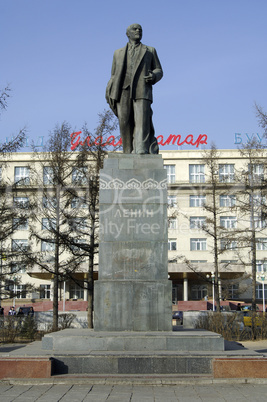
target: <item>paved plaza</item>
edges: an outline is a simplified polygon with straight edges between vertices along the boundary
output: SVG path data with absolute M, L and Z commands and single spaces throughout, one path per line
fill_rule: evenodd
M 217 401 L 238 401 L 242 402 L 247 401 L 255 402 L 260 401 L 266 401 L 267 388 L 267 384 L 243 384 L 239 383 L 234 384 L 224 383 L 220 384 L 176 385 L 163 386 L 153 385 L 137 385 L 133 384 L 125 385 L 111 385 L 99 384 L 93 385 L 89 383 L 80 385 L 62 384 L 57 384 L 24 385 L 18 384 L 14 385 L 0 384 L 0 398 L 1 402 L 9 402 L 13 401 L 18 402 L 34 401 L 43 402 L 54 402 L 58 401 L 65 402 L 102 402 L 106 401 L 111 402 L 170 402 L 185 401 L 187 402 L 208 401 L 212 402 Z

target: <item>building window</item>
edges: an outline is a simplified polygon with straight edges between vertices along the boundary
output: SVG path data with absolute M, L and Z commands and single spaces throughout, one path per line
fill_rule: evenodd
M 196 164 L 194 165 L 189 165 L 189 182 L 192 183 L 204 183 L 205 181 L 204 166 L 206 165 L 202 164 Z
M 220 226 L 227 229 L 232 229 L 237 227 L 237 218 L 233 216 L 221 216 L 220 219 Z
M 167 183 L 175 183 L 175 165 L 164 165 L 164 167 L 167 171 Z
M 237 284 L 232 284 L 228 286 L 227 290 L 228 298 L 233 299 L 231 300 L 236 299 L 239 297 L 239 285 Z
M 71 204 L 71 208 L 87 208 L 88 204 L 87 206 L 85 198 L 81 197 L 76 197 L 72 198 Z
M 267 238 L 257 238 L 256 241 L 257 242 L 256 245 L 256 249 L 259 250 L 267 250 Z
M 86 185 L 87 183 L 87 178 L 88 168 L 86 167 L 74 167 L 72 171 L 72 183 L 75 184 L 82 185 Z
M 234 182 L 235 177 L 234 170 L 234 164 L 220 164 L 219 167 L 219 181 L 222 182 Z
M 190 207 L 202 207 L 206 202 L 206 196 L 202 195 L 190 195 Z
M 259 183 L 260 182 L 264 179 L 264 165 L 262 164 L 249 164 L 248 167 L 249 177 L 250 181 L 257 182 Z
M 25 298 L 26 298 L 27 293 L 26 289 L 26 285 L 25 285 L 19 284 L 21 285 L 16 285 L 16 298 L 20 299 Z
M 177 219 L 175 218 L 168 218 L 168 228 L 172 230 L 178 229 L 177 228 Z
M 168 239 L 168 249 L 169 251 L 173 251 L 177 250 L 177 243 L 176 239 Z
M 52 209 L 56 208 L 57 204 L 57 198 L 53 196 L 54 197 L 44 196 L 43 199 L 43 203 L 42 201 L 43 208 L 52 208 Z
M 263 272 L 267 272 L 267 261 L 261 260 L 257 260 L 256 263 L 256 268 L 257 272 L 261 273 Z
M 81 287 L 76 284 L 71 284 L 70 287 L 70 298 L 73 299 L 83 299 L 84 297 L 84 291 Z
M 257 284 L 256 287 L 256 299 L 258 299 L 262 300 L 263 298 L 263 289 L 262 284 Z M 264 290 L 265 301 L 267 298 L 267 288 L 265 285 Z
M 220 195 L 220 207 L 234 207 L 236 204 L 236 196 L 234 195 Z
M 168 195 L 167 198 L 168 207 L 176 207 L 177 205 L 177 197 L 174 195 Z
M 44 218 L 42 218 L 42 230 L 47 230 L 52 231 L 56 229 L 56 219 Z
M 203 226 L 204 228 L 206 222 L 206 218 L 202 216 L 193 216 L 195 217 L 190 217 L 190 229 L 203 229 Z
M 43 166 L 43 182 L 45 185 L 49 185 L 54 183 L 55 179 L 55 172 L 53 168 L 54 167 L 49 166 L 45 166 L 44 168 Z
M 71 250 L 72 248 L 73 252 L 80 252 L 84 251 L 84 248 L 88 249 L 88 244 L 85 239 L 75 239 L 74 238 L 73 243 L 71 246 Z
M 48 284 L 41 284 L 40 287 L 40 298 L 43 299 L 50 299 L 51 286 Z
M 15 184 L 20 185 L 27 185 L 30 183 L 30 179 L 29 177 L 30 173 L 29 172 L 29 168 L 27 167 L 15 167 Z
M 197 251 L 195 250 L 201 251 L 205 251 L 207 247 L 207 246 L 206 238 L 191 238 L 190 241 L 190 250 L 193 251 Z
M 191 289 L 191 296 L 193 300 L 201 300 L 205 298 L 208 294 L 207 286 L 205 285 L 193 285 Z
M 26 239 L 12 239 L 12 251 L 23 251 L 27 250 L 28 244 L 28 240 Z
M 261 216 L 261 215 L 257 216 L 258 215 L 254 216 L 254 218 L 253 222 L 251 217 L 251 229 L 253 226 L 254 223 L 254 228 L 257 229 L 262 229 L 266 228 L 267 224 L 266 220 Z
M 72 230 L 75 231 L 82 231 L 88 229 L 87 224 L 87 220 L 84 218 L 72 218 L 69 223 Z
M 221 250 L 233 250 L 237 248 L 237 244 L 235 240 L 226 239 L 222 239 L 220 242 L 221 248 Z
M 22 217 L 20 218 L 14 218 L 13 221 L 13 229 L 16 230 L 28 230 L 28 219 L 26 218 L 22 218 Z
M 29 206 L 29 201 L 28 197 L 14 197 L 13 200 L 13 206 L 16 208 L 23 209 L 27 209 Z
M 55 243 L 46 241 L 42 241 L 41 244 L 41 251 L 46 252 L 50 252 L 55 250 Z
M 262 215 L 263 208 L 266 209 L 266 197 L 260 194 L 253 194 L 253 196 L 250 196 L 250 204 L 253 208 L 254 214 Z

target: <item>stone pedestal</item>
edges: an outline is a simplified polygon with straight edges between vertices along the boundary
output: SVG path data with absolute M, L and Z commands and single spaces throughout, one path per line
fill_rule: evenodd
M 95 282 L 94 309 L 94 331 L 172 331 L 171 284 L 168 280 L 167 211 L 167 187 L 166 172 L 163 166 L 162 156 L 156 155 L 144 155 L 110 154 L 100 175 L 100 239 L 99 262 L 99 279 Z

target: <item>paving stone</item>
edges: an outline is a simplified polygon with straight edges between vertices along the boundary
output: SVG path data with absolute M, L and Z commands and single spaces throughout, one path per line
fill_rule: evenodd
M 52 387 L 46 392 L 39 397 L 38 402 L 57 402 L 67 394 L 72 387 L 71 385 L 55 385 Z
M 60 401 L 61 402 L 79 402 L 84 400 L 88 395 L 92 389 L 94 387 L 91 385 L 86 385 L 88 386 L 82 385 L 74 385 L 64 396 Z
M 197 385 L 170 385 L 166 386 L 156 385 L 140 385 L 136 384 L 129 378 L 129 385 L 107 385 L 103 384 L 95 385 L 88 384 L 76 385 L 53 385 L 49 384 L 45 385 L 22 385 L 10 386 L 6 384 L 0 384 L 0 402 L 25 402 L 29 401 L 48 402 L 52 401 L 75 402 L 148 402 L 177 402 L 175 401 L 190 402 L 206 401 L 214 402 L 222 401 L 226 402 L 241 401 L 254 401 L 259 402 L 266 401 L 267 387 L 267 383 L 263 384 L 251 384 L 211 383 L 208 385 L 201 384 Z M 106 377 L 103 381 L 109 381 Z M 155 383 L 160 381 L 155 379 Z M 229 383 L 232 380 L 228 379 Z
M 84 399 L 83 402 L 105 402 L 111 393 L 113 388 L 113 386 L 105 385 L 94 385 L 92 389 L 87 395 Z
M 49 385 L 45 385 L 33 386 L 25 392 L 15 399 L 18 402 L 35 401 L 47 392 L 49 391 L 49 389 L 53 387 L 51 384 L 47 384 Z

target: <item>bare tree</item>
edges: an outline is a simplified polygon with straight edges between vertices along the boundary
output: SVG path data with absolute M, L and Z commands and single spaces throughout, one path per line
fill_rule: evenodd
M 3 158 L 3 155 L 10 152 L 14 152 L 21 148 L 24 144 L 26 139 L 26 128 L 22 128 L 16 135 L 15 134 L 11 140 L 4 143 L 0 144 L 0 157 Z M 1 116 L 1 112 L 7 109 L 8 101 L 9 96 L 10 98 L 10 92 L 11 90 L 9 86 L 6 86 L 4 89 L 0 90 L 0 114 Z
M 226 211 L 227 213 L 236 211 L 236 197 L 232 188 L 235 188 L 234 179 L 234 174 L 223 174 L 224 165 L 217 162 L 220 160 L 220 152 L 213 144 L 211 149 L 204 151 L 201 162 L 205 164 L 205 181 L 201 186 L 201 191 L 205 190 L 206 200 L 202 207 L 206 213 L 204 218 L 197 223 L 197 228 L 203 231 L 212 241 L 210 250 L 213 260 L 213 264 L 212 274 L 208 277 L 194 264 L 187 259 L 183 259 L 188 268 L 197 275 L 202 282 L 207 282 L 214 284 L 214 297 L 218 312 L 220 309 L 221 289 L 235 281 L 237 274 L 231 272 L 231 263 L 223 263 L 223 270 L 231 273 L 233 281 L 223 280 L 220 270 L 222 267 L 222 263 L 219 259 L 224 254 L 231 253 L 235 253 L 237 232 L 236 226 L 237 222 L 236 217 L 225 217 Z
M 80 235 L 82 236 L 86 234 L 90 235 L 88 244 L 81 243 L 80 249 L 84 255 L 88 257 L 88 269 L 85 284 L 86 289 L 88 293 L 88 327 L 93 329 L 93 306 L 94 284 L 94 269 L 97 263 L 97 257 L 99 249 L 99 181 L 100 171 L 103 167 L 104 160 L 108 152 L 115 151 L 119 149 L 121 142 L 118 137 L 112 135 L 115 131 L 117 127 L 117 123 L 112 112 L 109 110 L 99 114 L 99 121 L 94 133 L 89 132 L 86 123 L 83 128 L 84 139 L 77 149 L 79 153 L 77 158 L 79 162 L 80 166 L 89 166 L 89 170 L 84 170 L 84 179 L 87 184 L 88 193 L 86 198 L 83 195 L 83 205 L 85 205 L 87 210 L 87 223 Z
M 13 288 L 5 285 L 6 280 L 10 282 L 9 279 L 12 267 L 13 274 L 15 271 L 15 265 L 16 257 L 15 253 L 11 251 L 10 237 L 23 221 L 25 221 L 25 217 L 20 214 L 18 218 L 13 205 L 14 183 L 11 183 L 5 175 L 5 169 L 7 166 L 7 154 L 17 151 L 24 145 L 26 137 L 26 129 L 24 128 L 9 141 L 0 144 L 0 223 L 0 300 L 0 304 L 2 297 L 13 297 Z M 8 103 L 8 99 L 10 96 L 10 87 L 6 86 L 4 89 L 0 90 L 0 114 L 7 109 Z
M 110 112 L 104 112 L 100 117 L 99 124 L 95 131 L 94 135 L 90 134 L 85 124 L 83 129 L 85 140 L 79 141 L 76 152 L 70 152 L 71 140 L 71 130 L 69 125 L 65 123 L 55 129 L 49 136 L 44 153 L 34 153 L 34 162 L 31 167 L 31 175 L 32 185 L 30 186 L 31 200 L 32 222 L 30 226 L 31 239 L 34 243 L 41 244 L 42 252 L 34 252 L 34 248 L 28 255 L 29 264 L 36 265 L 42 270 L 48 271 L 53 278 L 53 330 L 57 330 L 58 322 L 58 289 L 60 281 L 68 280 L 88 292 L 88 326 L 93 327 L 93 276 L 96 263 L 96 254 L 98 253 L 99 173 L 107 152 L 109 142 L 107 137 L 117 127 Z M 84 275 L 86 268 L 85 259 L 88 263 L 87 275 Z M 40 175 L 44 175 L 40 186 Z
M 243 264 L 251 267 L 252 285 L 252 310 L 256 312 L 256 294 L 257 254 L 257 246 L 260 240 L 260 234 L 266 232 L 266 220 L 264 214 L 266 207 L 266 182 L 264 178 L 266 171 L 266 153 L 259 143 L 254 140 L 249 142 L 239 151 L 244 160 L 244 165 L 239 173 L 238 180 L 243 185 L 238 193 L 238 207 L 240 216 L 242 220 L 243 226 L 239 233 L 239 238 L 242 244 L 242 248 L 249 250 L 248 257 L 244 258 L 244 255 L 240 254 L 239 257 Z
M 256 116 L 258 120 L 259 126 L 263 128 L 264 129 L 265 139 L 267 138 L 267 114 L 263 111 L 262 107 L 257 104 L 255 104 L 256 114 Z
M 79 184 L 76 180 L 79 176 L 79 167 L 77 164 L 76 156 L 70 150 L 70 137 L 71 129 L 68 123 L 64 122 L 61 126 L 56 126 L 49 136 L 43 153 L 34 152 L 33 157 L 33 162 L 30 167 L 31 169 L 31 184 L 28 188 L 31 214 L 31 222 L 29 226 L 30 238 L 33 244 L 32 248 L 27 254 L 28 264 L 39 267 L 39 269 L 49 272 L 53 281 L 53 329 L 55 332 L 58 328 L 58 312 L 59 286 L 60 282 L 72 278 L 81 268 L 82 257 L 76 253 L 71 251 L 78 247 L 77 234 L 84 217 L 76 217 L 76 211 L 70 208 L 73 195 L 77 193 L 77 187 Z M 34 245 L 38 246 L 39 250 L 37 251 Z

